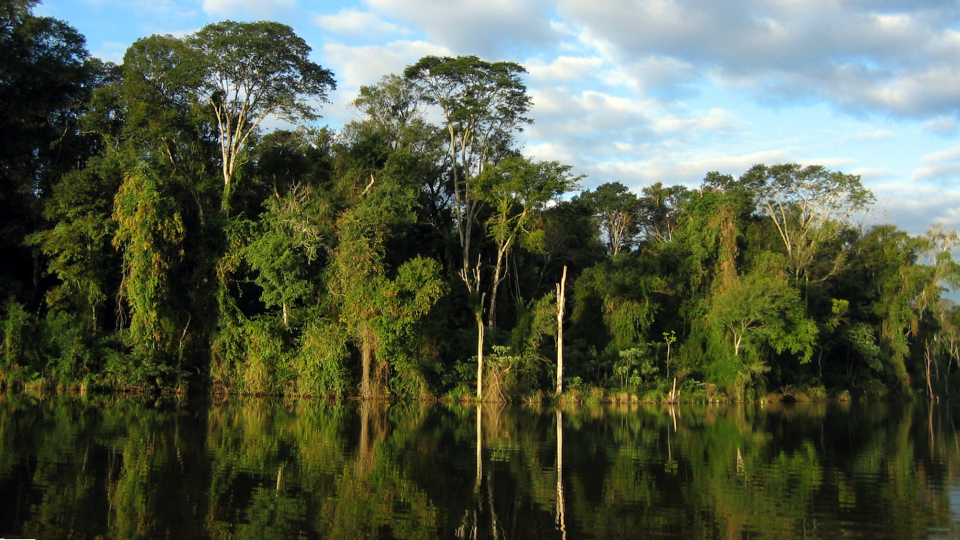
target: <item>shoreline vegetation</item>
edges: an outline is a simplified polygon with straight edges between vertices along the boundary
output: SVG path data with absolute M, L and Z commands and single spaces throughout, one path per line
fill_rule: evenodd
M 0 134 L 0 388 L 33 392 L 65 390 L 145 394 L 275 395 L 368 400 L 695 402 L 715 401 L 945 399 L 960 393 L 960 308 L 942 295 L 960 286 L 959 234 L 934 223 L 925 235 L 913 236 L 889 224 L 867 225 L 864 217 L 875 201 L 858 176 L 807 164 L 756 164 L 740 177 L 707 170 L 700 186 L 651 184 L 636 190 L 600 178 L 588 180 L 566 165 L 523 156 L 520 133 L 532 121 L 523 65 L 471 57 L 426 57 L 361 89 L 353 104 L 357 119 L 336 130 L 319 123 L 322 106 L 336 86 L 335 74 L 310 60 L 310 47 L 287 26 L 272 22 L 220 22 L 183 37 L 153 35 L 134 42 L 120 66 L 89 56 L 83 37 L 65 21 L 33 15 L 35 0 L 0 0 Z M 283 119 L 291 129 L 264 130 L 265 119 Z
M 578 390 L 570 390 L 560 395 L 540 391 L 503 400 L 477 400 L 475 396 L 424 396 L 399 400 L 386 396 L 364 399 L 359 394 L 350 396 L 317 396 L 290 394 L 215 393 L 207 392 L 198 394 L 155 386 L 118 389 L 104 386 L 93 387 L 77 383 L 60 383 L 41 379 L 28 382 L 0 383 L 0 393 L 9 393 L 40 398 L 61 396 L 79 398 L 184 399 L 209 398 L 216 402 L 252 399 L 304 400 L 331 403 L 353 402 L 402 403 L 416 402 L 438 404 L 458 404 L 469 405 L 484 403 L 532 406 L 553 406 L 614 404 L 669 405 L 724 403 L 752 403 L 756 404 L 773 403 L 845 403 L 866 400 L 852 396 L 848 390 L 828 391 L 822 387 L 804 388 L 782 388 L 764 395 L 746 399 L 736 400 L 714 387 L 686 396 L 675 392 L 664 394 L 654 391 L 642 395 L 620 390 L 591 387 L 582 392 Z M 883 398 L 877 395 L 873 401 Z

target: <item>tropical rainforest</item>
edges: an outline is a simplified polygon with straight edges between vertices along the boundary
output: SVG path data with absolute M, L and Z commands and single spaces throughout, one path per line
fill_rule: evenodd
M 0 13 L 0 386 L 332 397 L 511 400 L 560 394 L 564 398 L 650 400 L 756 399 L 775 393 L 816 398 L 947 397 L 960 391 L 960 310 L 942 295 L 960 284 L 960 268 L 951 255 L 960 242 L 957 232 L 935 225 L 921 237 L 863 217 L 876 201 L 858 176 L 800 164 L 757 164 L 739 177 L 706 171 L 700 187 L 649 185 L 637 193 L 618 182 L 589 182 L 567 165 L 526 157 L 520 136 L 533 108 L 521 64 L 470 57 L 428 57 L 362 88 L 353 103 L 357 118 L 336 130 L 317 122 L 336 76 L 310 60 L 310 47 L 288 27 L 275 22 L 219 22 L 182 37 L 155 35 L 135 41 L 119 66 L 88 55 L 83 36 L 64 21 L 34 15 L 35 0 L 1 0 Z

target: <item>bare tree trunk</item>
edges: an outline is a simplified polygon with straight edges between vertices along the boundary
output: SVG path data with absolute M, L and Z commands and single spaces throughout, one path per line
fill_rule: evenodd
M 476 468 L 475 491 L 479 492 L 482 476 L 482 405 L 478 403 L 476 406 Z
M 557 286 L 557 368 L 556 395 L 560 396 L 563 391 L 563 322 L 565 307 L 565 284 L 567 273 L 567 266 L 564 266 L 561 282 Z
M 481 313 L 477 313 L 476 317 L 478 332 L 478 341 L 477 356 L 478 360 L 477 369 L 477 399 L 482 401 L 483 395 L 483 354 L 484 332 L 484 326 Z
M 563 539 L 566 540 L 567 536 L 567 532 L 565 522 L 565 500 L 563 488 L 563 472 L 562 468 L 563 440 L 562 411 L 556 410 L 556 438 L 557 442 L 556 455 L 557 470 L 556 501 L 556 522 L 560 529 Z
M 364 401 L 360 403 L 360 420 L 361 424 L 359 445 L 358 452 L 358 463 L 361 473 L 365 474 L 369 472 L 374 461 L 373 448 L 373 436 L 371 433 L 371 414 L 374 404 L 369 401 Z

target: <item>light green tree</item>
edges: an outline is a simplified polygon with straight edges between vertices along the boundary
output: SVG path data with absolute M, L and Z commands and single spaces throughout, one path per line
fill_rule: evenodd
M 713 299 L 708 318 L 726 329 L 732 340 L 734 355 L 739 357 L 745 347 L 749 347 L 754 354 L 761 353 L 765 347 L 780 353 L 786 350 L 799 355 L 802 364 L 810 361 L 817 328 L 813 321 L 805 318 L 799 292 L 792 287 L 774 260 L 767 260 Z
M 806 282 L 821 282 L 834 275 L 842 268 L 846 260 L 846 250 L 839 250 L 823 267 L 815 268 L 814 263 L 828 242 L 838 236 L 848 224 L 850 217 L 871 204 L 874 199 L 870 191 L 863 187 L 859 176 L 830 171 L 821 166 L 801 166 L 797 164 L 782 164 L 773 166 L 756 165 L 744 174 L 740 182 L 754 191 L 759 209 L 771 219 L 783 242 L 787 257 L 786 262 L 796 280 L 802 279 Z
M 394 183 L 384 181 L 365 195 L 357 207 L 345 211 L 337 223 L 338 246 L 333 254 L 330 267 L 329 288 L 339 313 L 339 318 L 350 338 L 358 344 L 361 354 L 361 377 L 360 394 L 363 399 L 371 399 L 377 395 L 371 380 L 371 369 L 380 351 L 387 361 L 402 357 L 403 341 L 410 337 L 411 327 L 428 312 L 444 290 L 439 264 L 435 260 L 416 257 L 401 264 L 392 278 L 385 257 L 385 244 L 388 229 L 411 219 L 412 215 L 413 194 Z

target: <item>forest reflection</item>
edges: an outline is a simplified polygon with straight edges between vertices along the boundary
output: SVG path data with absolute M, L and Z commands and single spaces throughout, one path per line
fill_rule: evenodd
M 626 537 L 719 538 L 868 537 L 875 538 L 948 537 L 960 534 L 960 440 L 956 431 L 957 409 L 948 405 L 904 404 L 741 404 L 737 405 L 560 407 L 367 402 L 344 403 L 252 399 L 210 405 L 134 399 L 6 396 L 0 404 L 0 536 L 34 537 L 187 538 L 575 538 Z

